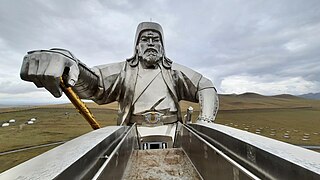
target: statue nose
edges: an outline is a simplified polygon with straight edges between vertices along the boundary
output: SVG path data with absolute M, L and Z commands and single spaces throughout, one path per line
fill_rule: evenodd
M 154 45 L 152 39 L 150 38 L 148 42 L 149 47 L 150 46 L 153 46 Z

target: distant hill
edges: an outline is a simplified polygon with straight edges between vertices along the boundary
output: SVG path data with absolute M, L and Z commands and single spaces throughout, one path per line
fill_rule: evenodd
M 295 96 L 288 94 L 284 94 L 271 96 L 267 96 L 251 92 L 240 94 L 219 94 L 219 110 L 232 110 L 255 109 L 268 109 L 283 108 L 287 109 L 288 108 L 315 108 L 320 109 L 320 99 L 306 99 L 299 96 Z M 118 107 L 117 102 L 112 103 L 105 105 L 98 105 L 94 103 L 90 102 L 86 102 L 87 106 L 92 109 L 107 109 L 117 111 Z M 199 110 L 199 104 L 185 101 L 180 101 L 181 110 L 184 111 L 191 105 L 195 110 L 195 111 Z M 41 106 L 37 106 L 35 107 L 48 108 L 75 108 L 70 102 L 66 104 L 60 104 Z M 0 108 L 0 112 L 12 111 L 16 111 L 19 109 L 32 108 L 30 107 L 14 107 L 10 108 Z
M 245 92 L 247 93 L 239 94 L 219 94 L 219 97 L 223 96 L 226 97 L 231 97 L 246 98 L 262 98 L 267 96 L 265 96 L 257 93 L 249 92 Z
M 275 95 L 270 97 L 280 98 L 291 99 L 299 99 L 302 97 L 292 95 L 290 94 L 282 94 L 278 95 Z
M 250 92 L 240 94 L 219 94 L 219 110 L 231 110 L 254 109 L 267 109 L 286 108 L 284 109 L 291 108 L 315 108 L 320 109 L 320 105 L 319 100 L 311 100 L 302 98 L 288 94 L 284 94 L 272 96 L 267 96 Z M 97 108 L 117 110 L 119 105 L 115 102 L 110 104 L 104 105 L 98 105 L 94 103 L 86 103 L 89 108 Z M 199 104 L 185 101 L 180 101 L 181 111 L 185 111 L 189 106 L 193 107 L 195 111 L 199 111 Z M 62 105 L 54 105 L 50 107 L 57 107 L 64 108 L 66 107 L 73 108 L 73 104 L 66 104 Z
M 298 96 L 300 97 L 308 99 L 315 99 L 320 100 L 320 92 L 318 93 L 311 93 L 305 94 Z
M 247 93 L 239 94 L 219 94 L 220 106 L 219 110 L 225 110 L 248 109 L 263 109 L 286 108 L 303 108 L 320 107 L 320 105 L 319 101 L 310 100 L 295 96 L 289 94 L 285 94 L 270 96 L 261 95 L 256 93 L 248 92 Z
M 295 96 L 290 94 L 282 94 L 270 96 L 262 95 L 257 93 L 249 92 L 245 92 L 247 93 L 239 94 L 219 94 L 219 96 L 228 96 L 242 98 L 265 98 L 272 97 L 276 98 L 293 99 L 298 99 L 302 97 Z
M 251 92 L 247 92 L 242 94 L 237 95 L 238 97 L 249 98 L 262 98 L 266 96 L 259 94 Z

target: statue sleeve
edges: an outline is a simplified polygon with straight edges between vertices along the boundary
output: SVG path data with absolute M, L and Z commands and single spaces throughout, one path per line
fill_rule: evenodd
M 118 100 L 119 94 L 121 91 L 122 74 L 124 73 L 123 68 L 124 70 L 125 62 L 121 62 L 119 63 L 115 63 L 104 65 L 96 66 L 92 68 L 92 72 L 93 71 L 97 74 L 99 78 L 98 87 L 96 92 L 92 99 L 94 101 L 98 104 L 105 104 L 113 102 Z
M 83 63 L 79 62 L 78 61 L 79 73 L 80 71 L 79 75 L 78 80 L 74 87 L 72 87 L 72 88 L 81 99 L 92 99 L 94 98 L 97 91 L 98 91 L 99 85 L 99 76 L 92 70 L 84 65 Z
M 200 107 L 200 111 L 198 119 L 200 121 L 212 122 L 214 121 L 218 111 L 219 105 L 219 101 L 217 92 L 212 83 L 210 80 L 202 76 L 202 77 L 199 82 L 197 94 L 197 99 L 198 97 Z
M 219 104 L 217 92 L 212 82 L 208 79 L 197 72 L 181 65 L 173 64 L 173 70 L 174 74 L 173 77 L 175 81 L 177 88 L 177 93 L 179 100 L 185 100 L 199 103 L 200 107 L 200 111 L 198 120 L 210 122 L 214 121 L 218 110 Z

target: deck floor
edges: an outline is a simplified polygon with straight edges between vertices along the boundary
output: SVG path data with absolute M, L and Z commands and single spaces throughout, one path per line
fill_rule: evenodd
M 201 179 L 198 173 L 194 168 L 189 159 L 182 149 L 178 148 L 173 148 L 171 149 L 163 149 L 141 150 L 135 150 L 132 155 L 127 165 L 127 167 L 123 177 L 123 179 L 127 180 L 136 179 L 153 180 L 164 179 L 179 179 L 188 180 Z

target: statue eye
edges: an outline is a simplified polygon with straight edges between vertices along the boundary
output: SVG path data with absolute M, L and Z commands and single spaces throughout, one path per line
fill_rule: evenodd
M 153 41 L 156 42 L 160 42 L 160 39 L 158 38 L 154 38 Z
M 147 42 L 147 38 L 143 37 L 141 37 L 140 41 L 143 42 Z

